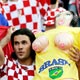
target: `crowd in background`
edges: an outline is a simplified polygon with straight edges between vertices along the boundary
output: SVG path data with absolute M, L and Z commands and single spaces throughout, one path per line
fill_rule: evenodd
M 66 9 L 67 10 L 72 11 L 78 15 L 78 25 L 76 26 L 80 27 L 80 0 L 51 0 L 51 5 L 55 7 L 51 7 L 53 8 L 57 7 L 53 5 L 56 5 L 57 1 L 59 5 L 58 6 L 58 7 L 62 7 Z

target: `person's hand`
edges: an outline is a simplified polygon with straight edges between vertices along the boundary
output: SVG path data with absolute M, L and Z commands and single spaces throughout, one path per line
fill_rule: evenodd
M 76 65 L 78 70 L 79 76 L 79 80 L 80 80 L 80 50 L 77 48 L 73 46 L 73 47 L 74 48 L 69 50 L 74 54 L 70 54 L 72 60 L 76 62 Z
M 9 28 L 7 34 L 8 38 L 10 38 L 12 33 L 16 30 L 14 26 L 13 26 Z
M 77 62 L 80 61 L 80 50 L 76 47 L 72 46 L 74 47 L 69 50 L 71 53 L 70 52 L 70 57 L 73 61 Z

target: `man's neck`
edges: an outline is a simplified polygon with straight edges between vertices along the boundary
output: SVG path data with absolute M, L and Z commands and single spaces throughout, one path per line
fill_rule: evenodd
M 30 58 L 31 59 L 23 60 L 18 60 L 18 62 L 22 65 L 32 65 L 32 64 L 34 61 Z

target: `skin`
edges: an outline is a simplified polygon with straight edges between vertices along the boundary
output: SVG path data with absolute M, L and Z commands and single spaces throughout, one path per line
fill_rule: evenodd
M 18 58 L 19 63 L 26 65 L 31 65 L 32 61 L 31 57 L 30 57 L 31 43 L 29 37 L 25 35 L 18 35 L 14 37 L 14 50 Z
M 53 9 L 58 8 L 59 2 L 59 0 L 57 0 L 56 3 L 51 5 L 52 10 Z
M 70 53 L 70 59 L 71 59 L 76 62 L 76 65 L 78 69 L 78 73 L 79 73 L 79 80 L 80 80 L 80 50 L 77 48 L 73 46 L 73 49 L 70 49 L 70 52 L 72 52 L 72 53 Z M 73 53 L 73 54 L 72 54 Z
M 4 57 L 4 53 L 0 45 L 0 67 L 4 62 L 5 58 Z

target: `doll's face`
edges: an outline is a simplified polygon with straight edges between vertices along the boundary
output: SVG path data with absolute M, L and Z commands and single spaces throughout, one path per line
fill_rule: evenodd
M 56 17 L 56 26 L 70 26 L 71 20 L 73 19 L 73 15 L 70 13 L 72 12 L 66 11 L 62 12 L 60 12 Z

